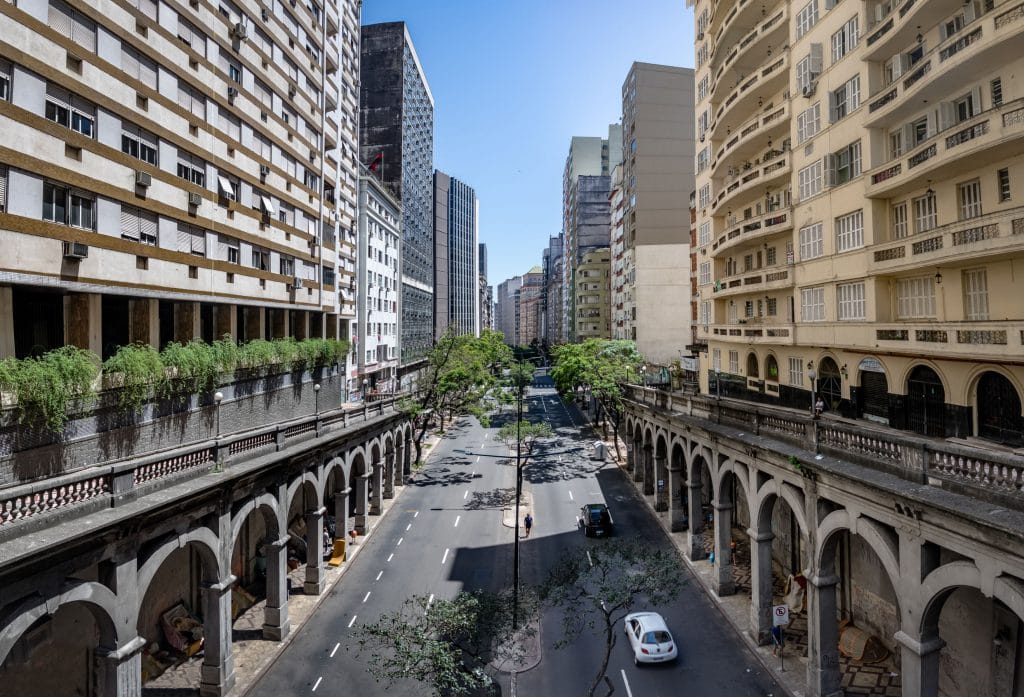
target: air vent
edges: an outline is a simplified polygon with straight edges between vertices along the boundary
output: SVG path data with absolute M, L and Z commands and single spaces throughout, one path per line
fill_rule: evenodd
M 85 243 L 69 242 L 63 242 L 63 254 L 64 258 L 74 260 L 81 260 L 88 257 L 89 247 Z
M 152 179 L 150 174 L 146 172 L 142 171 L 135 171 L 135 184 L 140 187 L 149 187 L 152 183 Z
M 198 207 L 202 201 L 202 196 L 197 192 L 188 192 L 188 203 L 190 206 L 194 206 Z

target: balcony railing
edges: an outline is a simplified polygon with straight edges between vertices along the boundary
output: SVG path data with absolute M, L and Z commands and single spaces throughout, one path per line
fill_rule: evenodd
M 782 232 L 792 227 L 792 209 L 788 206 L 773 209 L 764 214 L 740 221 L 730 220 L 731 227 L 713 243 L 712 250 L 720 253 L 727 249 L 737 245 L 745 243 L 760 237 L 772 235 Z
M 877 245 L 873 251 L 874 269 L 879 272 L 893 271 L 925 264 L 929 265 L 946 260 L 953 261 L 966 252 L 976 259 L 979 254 L 1004 254 L 1011 249 L 1024 249 L 1024 240 L 1014 231 L 1024 226 L 1024 206 L 951 223 L 902 239 Z

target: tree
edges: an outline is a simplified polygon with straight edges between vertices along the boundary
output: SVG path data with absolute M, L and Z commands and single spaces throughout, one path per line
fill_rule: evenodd
M 550 424 L 545 422 L 535 423 L 520 419 L 517 423 L 506 423 L 500 428 L 496 436 L 498 440 L 504 443 L 511 449 L 515 449 L 519 444 L 521 453 L 520 467 L 524 467 L 533 453 L 536 442 L 540 439 L 552 437 L 553 433 Z
M 503 342 L 503 334 L 486 329 L 479 337 L 457 335 L 450 329 L 437 342 L 427 356 L 427 365 L 419 380 L 420 391 L 414 396 L 401 401 L 399 406 L 413 424 L 415 436 L 413 440 L 417 461 L 422 460 L 422 443 L 428 429 L 431 418 L 437 416 L 443 429 L 445 419 L 465 413 L 482 413 L 484 398 L 499 385 L 499 377 L 503 368 L 511 362 L 511 351 Z
M 439 697 L 456 697 L 482 691 L 494 694 L 495 688 L 488 663 L 494 659 L 515 658 L 522 645 L 513 639 L 509 593 L 470 592 L 462 591 L 452 600 L 432 600 L 425 596 L 414 596 L 406 600 L 401 609 L 382 615 L 378 621 L 358 628 L 358 654 L 368 656 L 368 668 L 373 677 L 389 686 L 402 679 L 413 679 L 423 684 Z M 536 614 L 536 601 L 530 604 L 532 614 Z
M 589 339 L 579 344 L 565 344 L 554 349 L 555 361 L 550 375 L 561 394 L 575 394 L 580 387 L 589 392 L 597 401 L 605 418 L 605 427 L 609 420 L 612 425 L 616 455 L 620 455 L 618 439 L 619 430 L 624 413 L 622 385 L 629 381 L 631 375 L 637 375 L 644 358 L 636 349 L 634 342 L 623 340 Z
M 680 562 L 671 551 L 652 548 L 639 539 L 624 540 L 610 539 L 598 546 L 589 546 L 581 551 L 566 554 L 550 573 L 540 592 L 541 603 L 563 609 L 562 638 L 554 644 L 558 649 L 569 644 L 584 631 L 604 631 L 605 649 L 600 668 L 590 686 L 588 696 L 592 697 L 606 674 L 611 654 L 626 616 L 642 597 L 645 606 L 656 607 L 674 600 L 685 581 L 680 580 Z M 613 691 L 609 682 L 608 696 Z

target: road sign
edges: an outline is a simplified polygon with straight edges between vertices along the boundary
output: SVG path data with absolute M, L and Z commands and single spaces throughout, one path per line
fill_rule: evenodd
M 787 605 L 777 605 L 773 607 L 773 626 L 785 626 L 790 622 L 789 613 L 789 609 Z

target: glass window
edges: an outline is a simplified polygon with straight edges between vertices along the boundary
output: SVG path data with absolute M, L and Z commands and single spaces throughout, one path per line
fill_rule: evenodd
M 960 220 L 964 220 L 978 217 L 982 215 L 981 192 L 981 187 L 980 180 L 975 180 L 958 184 L 958 192 Z
M 789 384 L 792 386 L 803 386 L 804 380 L 804 365 L 802 359 L 791 357 L 788 359 L 789 363 Z
M 801 289 L 801 315 L 802 321 L 825 321 L 825 312 L 824 287 L 816 287 Z
M 983 268 L 979 269 L 965 270 L 962 274 L 962 280 L 964 295 L 964 309 L 965 319 L 971 321 L 983 321 L 989 319 L 989 314 L 987 290 L 987 271 Z
M 8 61 L 0 60 L 0 100 L 9 101 L 11 98 L 11 87 L 12 65 Z
M 935 303 L 934 280 L 931 276 L 897 280 L 897 314 L 900 319 L 931 318 L 935 316 Z
M 816 103 L 799 114 L 797 118 L 798 143 L 802 143 L 816 135 L 820 130 L 820 101 Z
M 796 37 L 799 38 L 809 31 L 818 21 L 818 4 L 817 0 L 811 0 L 798 12 L 797 17 Z
M 68 128 L 89 137 L 94 137 L 95 113 L 95 107 L 81 98 L 53 85 L 48 85 L 46 94 L 45 113 L 46 118 Z
M 923 196 L 913 199 L 913 203 L 915 219 L 915 232 L 923 232 L 937 227 L 937 201 L 934 193 L 929 193 Z
M 132 206 L 122 205 L 121 210 L 121 238 L 140 242 L 153 246 L 157 245 L 158 229 L 158 223 L 156 215 Z
M 157 81 L 158 72 L 156 63 L 127 44 L 122 43 L 122 70 L 130 77 L 141 82 L 146 86 L 154 90 L 158 88 Z
M 821 159 L 800 170 L 798 175 L 799 185 L 799 194 L 801 202 L 808 199 L 821 192 L 823 183 L 822 171 L 823 172 Z
M 44 181 L 43 190 L 43 200 L 42 219 L 62 224 L 67 224 L 68 220 L 67 215 L 67 207 L 68 189 L 62 186 Z
M 807 260 L 823 256 L 823 228 L 822 223 L 818 222 L 801 228 L 799 232 L 800 248 L 800 256 L 801 260 Z
M 863 281 L 858 283 L 843 284 L 837 285 L 838 320 L 865 320 L 865 289 Z
M 699 267 L 699 285 L 707 285 L 711 283 L 711 262 L 702 262 Z
M 864 245 L 863 232 L 863 211 L 859 210 L 855 212 L 835 218 L 836 252 L 842 252 L 859 248 Z
M 855 15 L 838 31 L 833 34 L 831 38 L 832 52 L 832 59 L 833 63 L 839 60 L 849 52 L 855 48 L 859 39 L 859 21 L 857 16 Z
M 712 367 L 713 371 L 718 372 L 721 370 L 721 350 L 717 348 L 712 350 Z
M 711 237 L 711 222 L 703 222 L 698 228 L 698 245 L 702 246 L 710 243 Z
M 178 176 L 192 183 L 205 188 L 206 184 L 206 163 L 202 159 L 179 149 L 178 153 L 177 176 Z
M 999 201 L 1003 202 L 1011 200 L 1011 191 L 1009 173 L 1008 168 L 1002 168 L 997 173 L 999 189 Z
M 859 75 L 856 75 L 837 89 L 831 93 L 831 121 L 835 122 L 843 118 L 853 111 L 859 108 L 860 101 L 859 80 Z
M 206 36 L 199 30 L 179 15 L 177 35 L 179 39 L 202 57 L 206 58 Z
M 729 372 L 733 374 L 739 374 L 739 364 L 738 351 L 730 350 L 728 355 L 729 361 Z
M 122 138 L 121 149 L 124 153 L 155 166 L 158 164 L 157 157 L 157 141 L 156 136 L 143 129 L 128 123 L 122 123 Z

